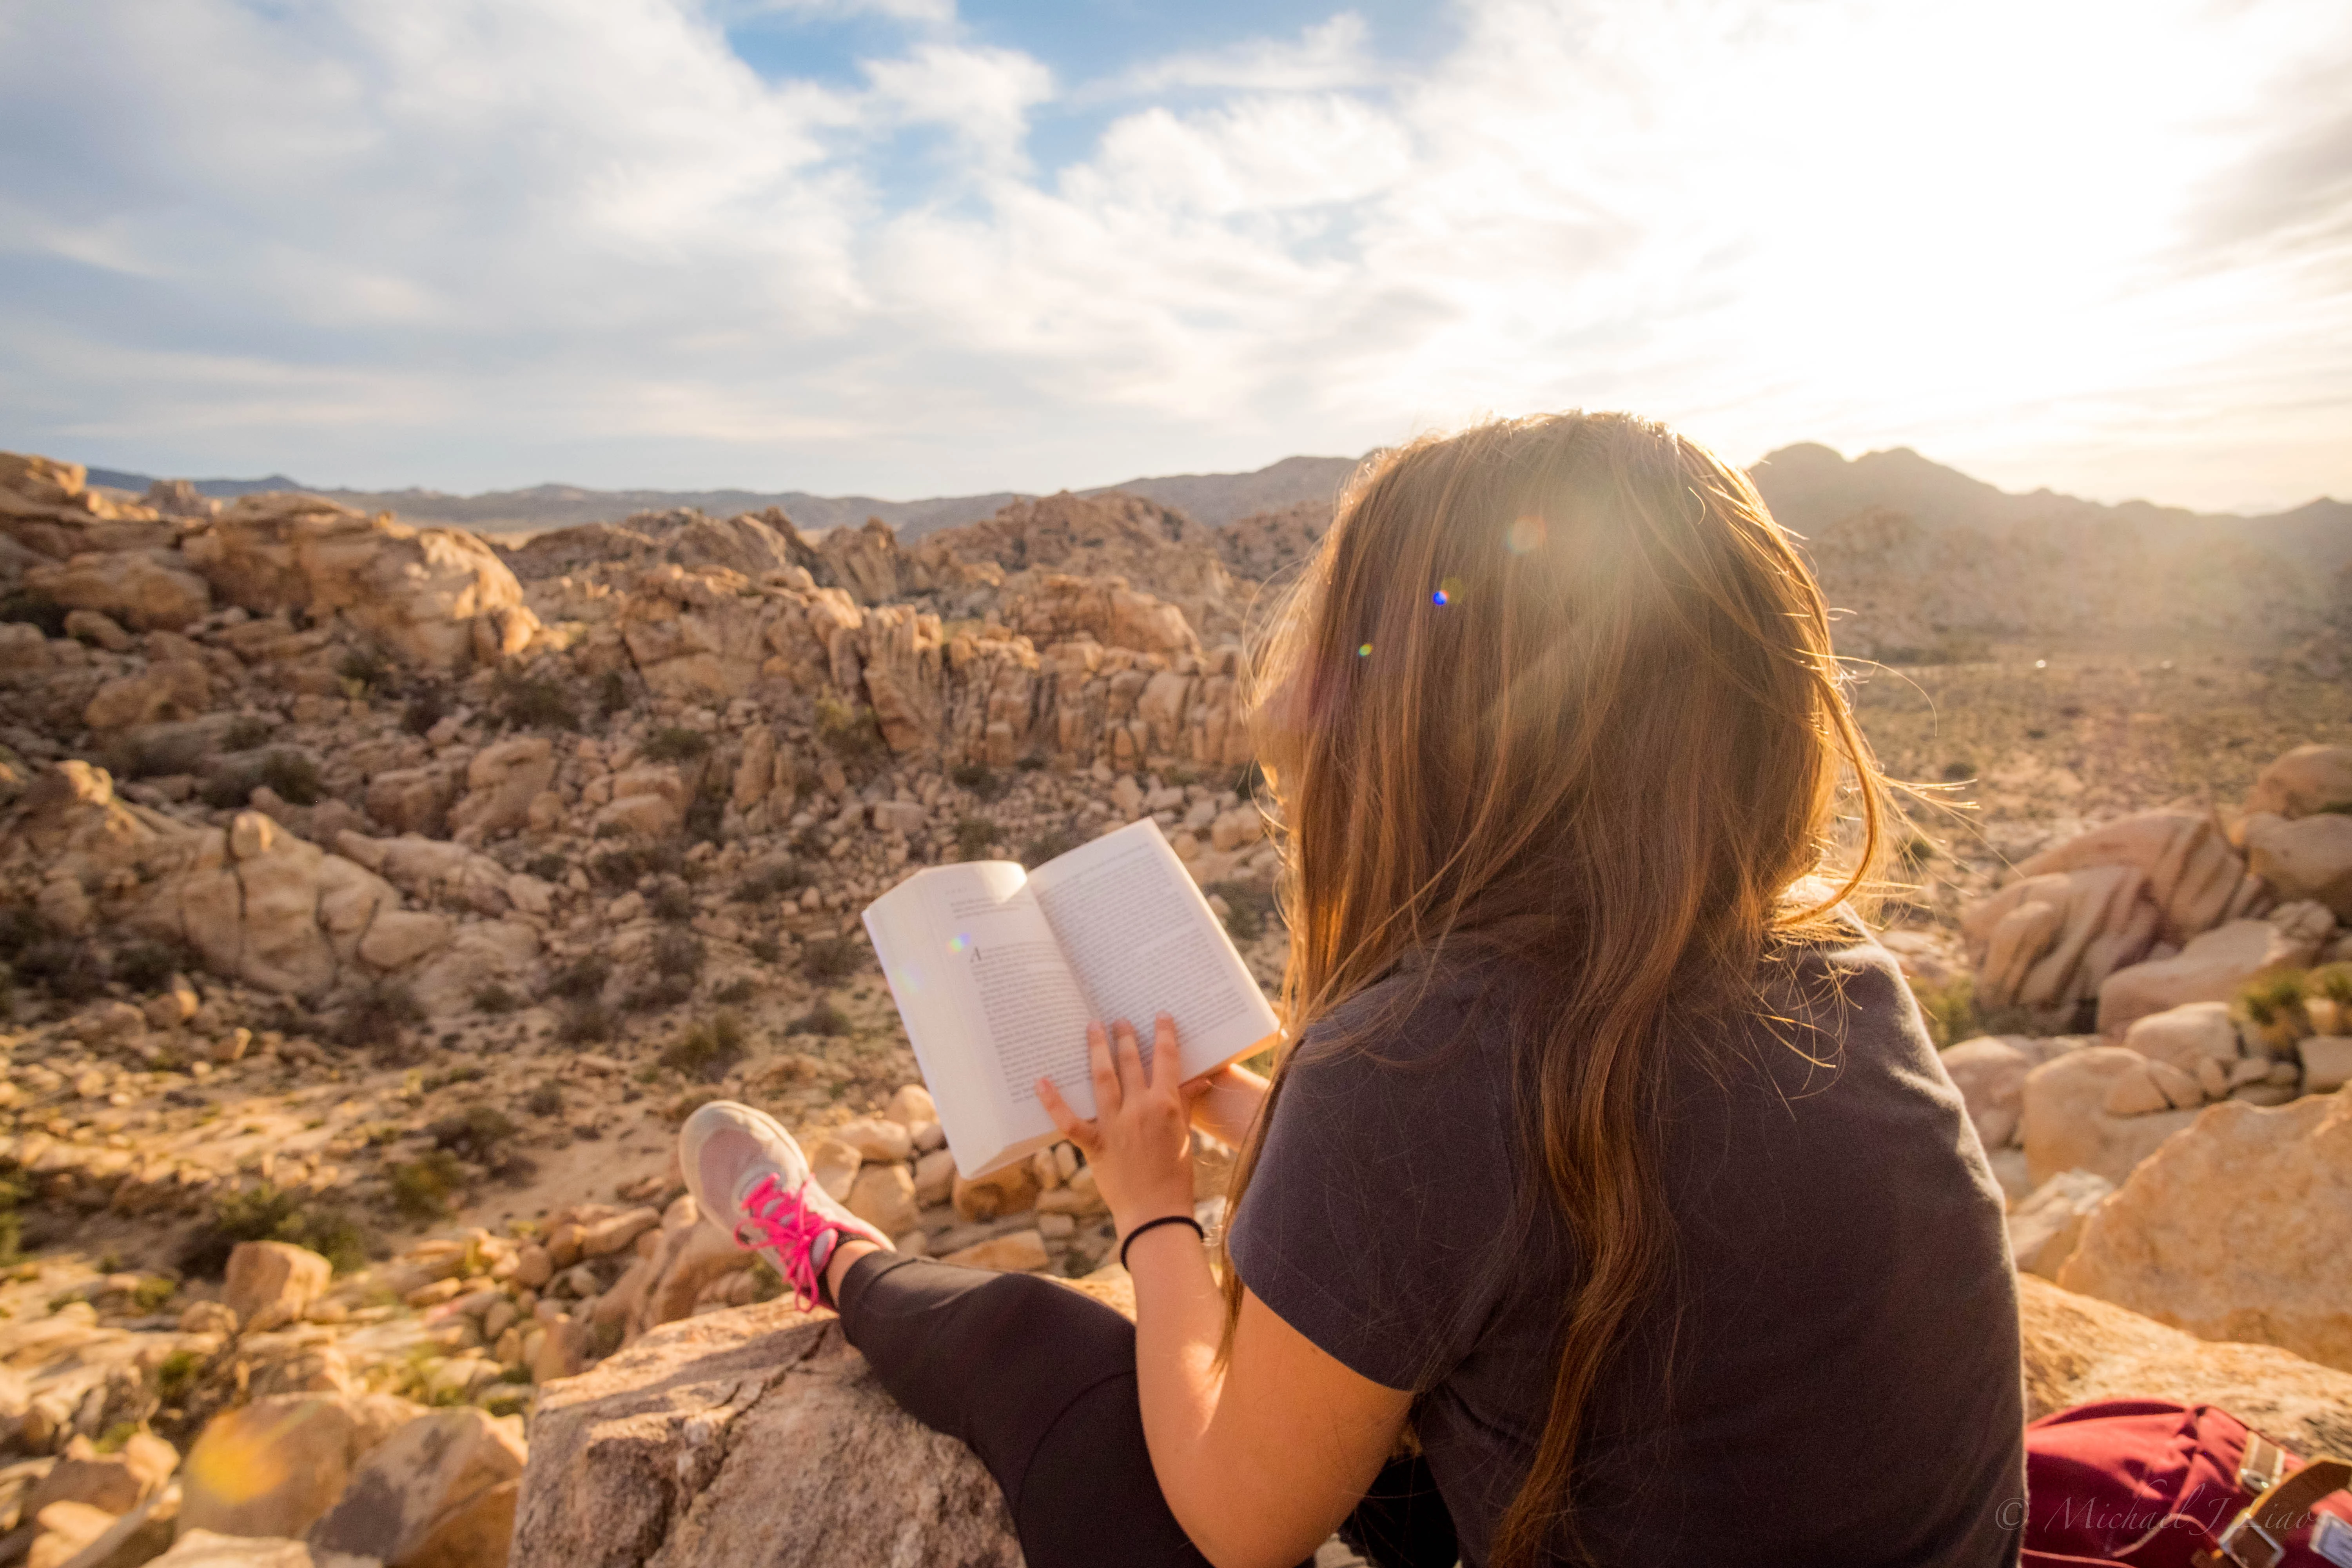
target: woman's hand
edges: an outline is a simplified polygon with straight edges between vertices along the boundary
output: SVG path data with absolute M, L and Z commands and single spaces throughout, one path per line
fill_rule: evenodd
M 1108 1035 L 1100 1023 L 1088 1026 L 1088 1060 L 1098 1115 L 1092 1121 L 1079 1119 L 1050 1079 L 1040 1078 L 1035 1090 L 1059 1131 L 1086 1155 L 1100 1193 L 1122 1237 L 1147 1219 L 1192 1213 L 1193 1170 L 1190 1137 L 1190 1111 L 1207 1084 L 1181 1085 L 1178 1044 L 1173 1018 L 1163 1013 L 1156 1018 L 1152 1063 L 1145 1068 L 1132 1025 L 1121 1019 Z

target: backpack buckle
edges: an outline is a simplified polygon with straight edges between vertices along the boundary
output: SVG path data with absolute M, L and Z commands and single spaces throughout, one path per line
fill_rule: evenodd
M 2244 1568 L 2276 1568 L 2287 1553 L 2283 1536 L 2307 1524 L 2314 1504 L 2352 1480 L 2352 1461 L 2322 1457 L 2272 1482 L 2222 1532 L 2215 1543 L 2221 1561 Z M 2255 1445 L 2250 1442 L 2242 1476 L 2252 1468 L 2257 1458 Z M 2276 1465 L 2284 1469 L 2284 1455 L 2278 1455 Z

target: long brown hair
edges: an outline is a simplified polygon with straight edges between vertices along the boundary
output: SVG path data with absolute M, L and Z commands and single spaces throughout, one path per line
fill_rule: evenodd
M 1383 453 L 1357 476 L 1257 658 L 1260 756 L 1269 763 L 1291 947 L 1272 1096 L 1236 1165 L 1230 1198 L 1241 1205 L 1297 1040 L 1335 1008 L 1412 957 L 1473 951 L 1519 961 L 1538 989 L 1514 1020 L 1514 1068 L 1529 1190 L 1564 1219 L 1581 1272 L 1561 1312 L 1561 1351 L 1538 1452 L 1496 1537 L 1495 1562 L 1514 1568 L 1572 1547 L 1580 1423 L 1604 1366 L 1670 1272 L 1674 1244 L 1652 1120 L 1669 1052 L 1687 1046 L 1665 1014 L 1759 1005 L 1758 974 L 1781 939 L 1828 938 L 1843 903 L 1875 874 L 1891 815 L 1887 787 L 1846 705 L 1819 586 L 1743 473 L 1659 426 L 1623 416 L 1568 414 L 1497 422 Z M 1242 1286 L 1227 1263 L 1228 1326 Z

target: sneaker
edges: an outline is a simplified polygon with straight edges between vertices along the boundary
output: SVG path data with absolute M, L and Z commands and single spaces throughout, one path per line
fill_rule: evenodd
M 715 1101 L 700 1107 L 688 1120 L 680 1132 L 680 1164 L 698 1212 L 717 1223 L 730 1223 L 737 1245 L 762 1255 L 793 1290 L 796 1302 L 803 1312 L 823 1301 L 822 1282 L 824 1269 L 841 1236 L 853 1236 L 892 1250 L 891 1240 L 856 1216 L 814 1182 L 802 1149 L 779 1123 L 757 1109 L 734 1101 Z

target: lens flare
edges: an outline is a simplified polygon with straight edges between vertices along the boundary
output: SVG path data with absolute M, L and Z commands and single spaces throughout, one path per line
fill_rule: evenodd
M 1523 555 L 1538 549 L 1545 542 L 1546 525 L 1542 516 L 1528 515 L 1517 519 L 1507 531 L 1506 548 L 1512 555 Z
M 1369 641 L 1360 645 L 1357 651 L 1359 658 L 1368 658 L 1372 650 L 1372 646 Z
M 971 951 L 971 943 L 967 934 L 959 933 L 950 938 L 948 944 L 950 952 L 961 953 Z
M 1457 602 L 1464 587 L 1462 581 L 1458 576 L 1449 575 L 1442 580 L 1439 586 L 1433 595 L 1433 602 L 1439 606 L 1445 606 Z

